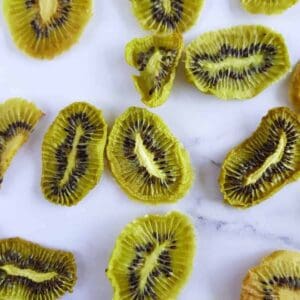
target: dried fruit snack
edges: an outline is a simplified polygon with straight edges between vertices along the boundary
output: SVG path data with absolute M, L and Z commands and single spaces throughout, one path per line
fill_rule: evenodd
M 43 112 L 35 106 L 35 104 L 31 103 L 26 100 L 19 98 L 12 98 L 1 104 L 0 105 L 0 186 L 3 181 L 4 175 L 17 152 L 28 139 L 31 133 L 43 115 Z
M 183 41 L 181 36 L 177 34 L 171 34 L 173 35 L 155 36 L 150 36 L 143 38 L 138 38 L 131 41 L 126 47 L 126 60 L 129 65 L 134 67 L 140 71 L 140 76 L 133 76 L 133 80 L 136 88 L 141 95 L 143 103 L 151 107 L 156 107 L 162 105 L 168 98 L 172 88 L 177 68 L 183 49 Z
M 271 196 L 285 185 L 300 178 L 300 121 L 296 114 L 286 107 L 281 107 L 270 110 L 267 115 L 263 118 L 257 130 L 249 138 L 229 152 L 221 168 L 220 183 L 221 191 L 224 197 L 225 202 L 233 206 L 243 208 L 247 208 L 259 203 Z
M 204 0 L 131 0 L 134 15 L 138 20 L 140 24 L 145 30 L 149 30 L 156 33 L 162 33 L 181 32 L 181 33 L 186 31 L 195 24 L 201 11 L 204 4 Z
M 193 173 L 188 153 L 177 139 L 172 134 L 161 118 L 145 109 L 132 107 L 127 110 L 116 120 L 109 137 L 107 148 L 107 155 L 110 167 L 113 175 L 120 186 L 130 198 L 150 204 L 155 204 L 175 202 L 184 196 L 190 188 L 193 180 Z
M 42 147 L 42 165 L 43 163 L 41 186 L 46 199 L 54 203 L 69 206 L 74 205 L 81 201 L 99 181 L 103 171 L 104 165 L 104 152 L 107 136 L 107 125 L 102 115 L 102 112 L 92 105 L 85 102 L 75 102 L 62 110 L 52 124 L 45 135 Z
M 281 78 L 289 70 L 290 66 L 289 56 L 287 47 L 283 38 L 280 34 L 264 26 L 252 25 L 247 26 L 238 26 L 226 29 L 206 33 L 200 36 L 187 46 L 186 51 L 185 67 L 187 79 L 198 88 L 201 92 L 215 95 L 219 98 L 224 99 L 244 99 L 253 98 L 273 83 Z
M 282 13 L 283 12 L 298 2 L 298 0 L 241 0 L 241 2 L 243 6 L 248 12 L 256 14 L 265 14 L 269 15 Z
M 300 252 L 284 250 L 276 251 L 264 258 L 259 265 L 250 269 L 247 274 L 243 282 L 240 300 L 264 300 L 268 299 L 285 300 L 295 300 L 300 298 Z
M 92 0 L 3 0 L 4 14 L 9 27 L 10 32 L 15 43 L 21 50 L 32 57 L 44 59 L 51 59 L 56 56 L 67 50 L 78 41 L 82 33 L 92 14 Z
M 164 216 L 156 215 L 149 215 L 137 219 L 126 226 L 118 238 L 109 263 L 107 271 L 107 275 L 111 282 L 114 289 L 114 300 L 120 300 L 153 299 L 158 300 L 175 299 L 183 286 L 186 282 L 192 270 L 193 260 L 195 253 L 195 238 L 193 226 L 185 215 L 177 212 L 172 212 Z
M 48 249 L 34 243 L 18 238 L 12 238 L 10 239 L 0 240 L 0 295 L 0 299 L 11 300 L 53 300 L 58 299 L 68 292 L 72 292 L 77 280 L 77 269 L 75 259 L 72 253 L 59 250 Z

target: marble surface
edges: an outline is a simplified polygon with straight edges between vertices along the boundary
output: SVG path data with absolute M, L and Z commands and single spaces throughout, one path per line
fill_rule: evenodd
M 130 221 L 147 213 L 161 213 L 176 209 L 189 214 L 195 225 L 198 242 L 198 249 L 192 276 L 180 295 L 179 300 L 234 300 L 239 298 L 240 285 L 246 270 L 271 251 L 279 249 L 300 249 L 299 227 L 300 223 L 299 182 L 287 186 L 270 199 L 252 209 L 241 211 L 223 205 L 217 182 L 221 163 L 229 149 L 247 137 L 257 126 L 262 116 L 272 107 L 288 105 L 287 92 L 287 77 L 265 91 L 253 100 L 224 102 L 213 97 L 203 95 L 185 81 L 182 68 L 180 67 L 171 96 L 167 103 L 154 111 L 161 116 L 189 150 L 196 176 L 194 185 L 189 194 L 176 205 L 155 207 L 147 206 L 129 201 L 106 170 L 100 183 L 77 207 L 67 208 L 55 206 L 44 200 L 39 187 L 41 167 L 40 148 L 44 133 L 60 109 L 75 100 L 88 100 L 103 109 L 105 117 L 110 125 L 119 114 L 132 105 L 142 106 L 129 76 L 135 72 L 124 62 L 124 46 L 132 38 L 145 35 L 131 13 L 129 1 L 116 0 L 112 1 L 95 1 L 95 13 L 79 44 L 69 52 L 52 61 L 40 61 L 27 58 L 14 47 L 2 17 L 0 21 L 0 94 L 2 100 L 14 96 L 21 96 L 36 102 L 46 113 L 30 140 L 17 155 L 5 178 L 0 196 L 0 238 L 19 236 L 50 246 L 74 251 L 78 264 L 78 283 L 72 295 L 67 295 L 64 299 L 81 300 L 112 299 L 112 290 L 104 272 L 116 238 L 123 227 Z M 279 16 L 268 17 L 250 15 L 242 10 L 238 0 L 208 0 L 198 24 L 184 36 L 187 43 L 198 35 L 209 30 L 240 24 L 263 24 L 271 26 L 285 35 L 293 65 L 300 57 L 300 42 L 299 27 L 300 5 Z

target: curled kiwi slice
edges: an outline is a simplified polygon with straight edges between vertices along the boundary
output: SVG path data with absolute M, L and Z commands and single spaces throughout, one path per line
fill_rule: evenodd
M 140 71 L 140 76 L 133 76 L 133 80 L 136 88 L 142 97 L 142 101 L 147 105 L 151 107 L 156 107 L 164 103 L 168 98 L 173 85 L 176 71 L 183 48 L 182 36 L 176 34 L 165 36 L 149 36 L 145 38 L 140 38 L 132 40 L 126 47 L 126 57 L 127 63 Z
M 285 185 L 300 178 L 300 121 L 296 114 L 287 108 L 281 107 L 270 110 L 267 115 L 263 118 L 258 128 L 252 136 L 236 147 L 231 150 L 227 156 L 221 168 L 220 183 L 222 193 L 226 202 L 233 206 L 245 208 L 255 205 L 268 198 Z
M 300 299 L 300 253 L 294 251 L 283 250 L 279 251 L 276 251 L 263 259 L 260 265 L 254 267 L 249 270 L 243 282 L 241 294 L 241 300 L 283 300 L 293 300 Z
M 43 112 L 37 108 L 34 104 L 20 98 L 12 98 L 1 104 L 0 105 L 0 186 L 3 181 L 3 177 L 9 166 L 13 158 L 21 147 L 28 139 L 31 133 L 40 119 L 43 115 Z
M 283 76 L 290 68 L 289 54 L 284 40 L 281 35 L 266 27 L 254 25 L 247 26 L 239 26 L 203 34 L 193 41 L 186 49 L 186 59 L 185 66 L 187 79 L 197 87 L 202 92 L 214 95 L 222 99 L 247 99 L 256 96 L 271 84 Z
M 92 0 L 3 0 L 4 10 L 4 14 L 14 41 L 19 48 L 27 54 L 35 58 L 50 59 L 60 54 L 69 48 L 78 41 L 83 30 L 90 18 L 92 13 Z
M 152 204 L 174 202 L 183 197 L 187 192 L 191 186 L 193 179 L 193 174 L 188 153 L 181 144 L 172 134 L 161 118 L 145 109 L 135 107 L 131 107 L 117 119 L 113 127 L 108 140 L 107 155 L 112 173 L 121 187 L 130 198 Z
M 104 166 L 104 149 L 106 144 L 107 134 L 107 126 L 100 110 L 90 104 L 83 102 L 75 102 L 62 110 L 52 124 L 45 136 L 42 147 L 42 177 L 41 184 L 42 190 L 46 198 L 53 203 L 70 206 L 76 204 L 86 196 L 91 189 L 93 189 L 100 179 Z
M 133 12 L 140 24 L 145 30 L 149 30 L 158 33 L 184 32 L 194 25 L 196 22 L 204 4 L 204 0 L 131 0 L 132 4 Z
M 195 250 L 195 239 L 193 226 L 185 215 L 177 212 L 173 212 L 164 216 L 154 215 L 148 215 L 138 219 L 127 225 L 118 238 L 107 270 L 107 275 L 111 282 L 114 289 L 114 300 L 147 300 L 153 299 L 158 300 L 175 299 L 188 278 L 192 269 Z
M 241 0 L 242 6 L 243 4 L 244 9 L 251 13 L 256 14 L 266 14 L 268 15 L 277 14 L 281 13 L 297 3 L 299 1 L 297 0 Z
M 298 113 L 300 113 L 300 63 L 298 63 L 295 68 L 290 81 L 290 85 L 289 90 L 290 98 L 294 108 L 297 112 Z
M 11 239 L 0 240 L 0 299 L 13 300 L 53 300 L 61 298 L 66 292 L 72 292 L 77 280 L 77 269 L 75 259 L 72 253 L 59 250 L 48 249 L 34 243 L 18 238 L 9 238 Z

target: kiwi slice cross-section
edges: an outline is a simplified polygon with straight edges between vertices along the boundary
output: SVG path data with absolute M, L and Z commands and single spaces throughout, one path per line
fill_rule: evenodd
M 182 37 L 176 33 L 171 35 L 163 36 L 150 36 L 143 38 L 134 39 L 126 46 L 126 60 L 129 65 L 134 67 L 140 71 L 140 76 L 133 76 L 133 80 L 136 88 L 141 95 L 143 103 L 151 107 L 156 107 L 164 103 L 168 98 L 173 85 L 176 71 L 181 55 L 183 48 L 183 44 Z
M 43 112 L 37 108 L 34 104 L 20 98 L 12 98 L 1 104 L 0 105 L 0 186 L 3 181 L 3 177 L 16 153 L 21 147 L 28 139 L 31 133 L 34 129 L 36 125 L 43 115 Z
M 294 108 L 297 113 L 300 113 L 300 63 L 298 63 L 295 68 L 291 78 L 290 81 L 290 85 L 289 89 L 290 99 Z
M 290 69 L 290 63 L 288 51 L 283 37 L 278 33 L 266 27 L 257 25 L 244 25 L 207 33 L 200 36 L 188 45 L 186 49 L 185 67 L 187 79 L 198 88 L 201 92 L 214 95 L 222 99 L 245 99 L 252 98 L 257 95 L 273 83 L 282 77 Z
M 82 32 L 91 17 L 92 11 L 92 0 L 3 0 L 4 10 L 4 14 L 8 24 L 13 40 L 20 49 L 32 57 L 44 59 L 51 59 L 68 49 L 79 40 Z
M 86 196 L 91 189 L 93 189 L 100 179 L 104 168 L 104 152 L 107 136 L 107 125 L 102 115 L 102 112 L 92 105 L 85 102 L 75 102 L 62 110 L 52 124 L 45 136 L 42 147 L 42 177 L 41 184 L 43 193 L 48 200 L 54 203 L 68 206 L 75 205 Z
M 193 226 L 185 215 L 177 212 L 171 212 L 164 216 L 156 215 L 148 215 L 138 219 L 127 225 L 118 238 L 107 269 L 107 275 L 111 282 L 114 289 L 114 300 L 160 300 L 175 299 L 191 273 L 195 251 L 195 238 Z
M 300 253 L 295 251 L 281 250 L 280 251 L 276 251 L 265 257 L 259 265 L 254 267 L 249 270 L 243 282 L 240 300 L 293 300 L 300 299 Z
M 133 12 L 140 24 L 145 30 L 149 30 L 153 32 L 160 33 L 183 32 L 187 31 L 191 27 L 195 24 L 201 11 L 204 4 L 204 0 L 131 0 Z
M 72 292 L 77 280 L 77 269 L 75 259 L 72 253 L 59 250 L 48 249 L 34 243 L 18 238 L 12 238 L 8 239 L 0 240 L 0 299 L 11 300 L 51 300 L 60 299 L 66 292 Z
M 244 9 L 251 13 L 256 14 L 265 14 L 270 15 L 275 14 L 279 14 L 296 4 L 299 0 L 241 0 L 242 6 L 243 4 Z
M 177 201 L 185 195 L 191 186 L 193 179 L 193 174 L 188 153 L 170 131 L 161 118 L 145 109 L 135 107 L 131 107 L 117 119 L 112 129 L 108 140 L 107 151 L 107 156 L 112 173 L 119 184 L 130 198 L 151 204 L 168 203 Z
M 271 109 L 268 113 L 262 120 L 258 128 L 252 136 L 236 147 L 231 150 L 226 157 L 221 169 L 220 182 L 221 191 L 226 202 L 233 206 L 245 208 L 255 205 L 268 198 L 285 185 L 300 178 L 300 121 L 296 114 L 288 108 L 282 107 Z

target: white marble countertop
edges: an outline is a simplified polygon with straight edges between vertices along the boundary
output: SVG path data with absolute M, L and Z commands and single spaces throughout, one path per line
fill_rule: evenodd
M 39 125 L 29 141 L 18 154 L 6 175 L 0 195 L 0 238 L 18 236 L 50 246 L 69 250 L 76 254 L 79 279 L 73 295 L 68 295 L 63 299 L 82 300 L 112 299 L 112 290 L 104 272 L 116 238 L 125 224 L 137 217 L 149 213 L 158 213 L 178 209 L 190 215 L 195 223 L 198 241 L 198 246 L 193 275 L 180 295 L 179 300 L 234 300 L 239 298 L 241 281 L 248 268 L 259 261 L 263 256 L 276 249 L 300 249 L 300 238 L 299 233 L 300 219 L 299 182 L 287 186 L 270 199 L 252 209 L 241 211 L 223 205 L 217 182 L 221 162 L 229 149 L 247 137 L 255 130 L 262 116 L 272 107 L 288 105 L 287 92 L 287 77 L 274 85 L 253 100 L 224 102 L 200 93 L 185 81 L 182 68 L 178 72 L 173 91 L 167 103 L 154 111 L 160 115 L 189 150 L 196 175 L 195 183 L 189 194 L 176 205 L 155 207 L 148 206 L 129 201 L 106 170 L 100 184 L 77 207 L 65 208 L 53 205 L 44 200 L 39 186 L 41 169 L 40 148 L 44 133 L 60 109 L 76 100 L 88 100 L 102 109 L 109 124 L 130 105 L 143 106 L 129 76 L 136 71 L 126 65 L 124 58 L 124 46 L 130 39 L 148 34 L 140 29 L 130 10 L 130 1 L 111 1 L 95 1 L 95 14 L 85 32 L 80 44 L 67 53 L 50 62 L 43 62 L 25 57 L 13 46 L 2 17 L 0 23 L 0 94 L 2 100 L 14 96 L 21 96 L 35 102 L 46 112 L 46 116 Z M 282 15 L 270 17 L 250 15 L 242 10 L 238 0 L 208 0 L 199 22 L 184 36 L 187 42 L 206 31 L 233 25 L 252 23 L 272 26 L 286 37 L 293 65 L 300 57 L 300 4 Z

